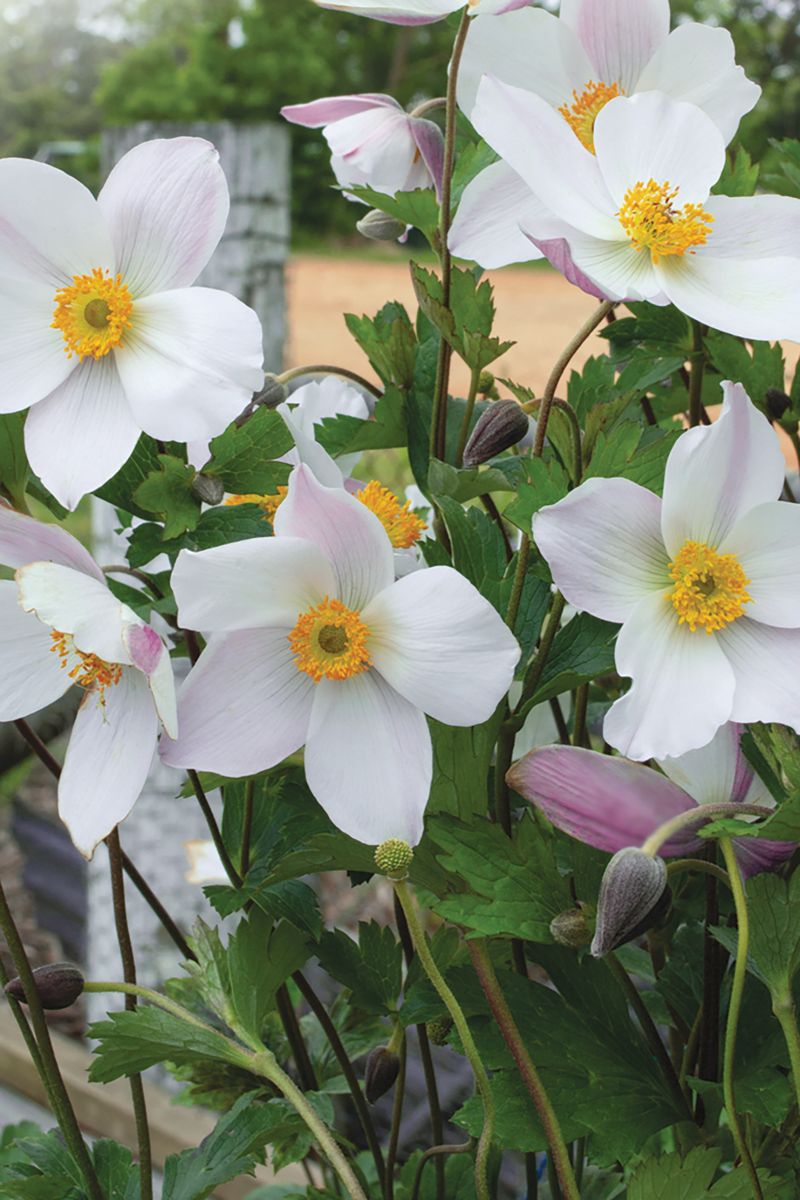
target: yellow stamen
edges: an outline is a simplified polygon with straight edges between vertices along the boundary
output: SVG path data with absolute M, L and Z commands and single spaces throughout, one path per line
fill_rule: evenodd
M 106 689 L 119 683 L 122 675 L 122 665 L 113 663 L 108 663 L 95 655 L 78 650 L 74 645 L 72 635 L 54 631 L 50 634 L 53 642 L 50 650 L 58 655 L 62 669 L 68 670 L 69 677 L 79 686 L 98 693 L 101 703 L 105 704 L 105 695 Z
M 236 506 L 244 504 L 254 504 L 261 508 L 264 515 L 264 519 L 272 523 L 277 509 L 285 498 L 288 492 L 288 488 L 284 486 L 279 486 L 276 493 L 270 494 L 237 494 L 229 496 L 224 502 L 225 506 Z
M 419 541 L 425 530 L 425 523 L 412 511 L 410 501 L 401 504 L 396 495 L 373 479 L 356 493 L 357 499 L 376 515 L 383 525 L 394 548 L 405 549 L 412 547 Z
M 295 665 L 317 682 L 324 678 L 341 680 L 350 678 L 368 669 L 371 663 L 367 642 L 370 632 L 357 613 L 349 609 L 338 600 L 325 597 L 321 603 L 301 614 L 288 639 L 295 656 Z
M 125 331 L 131 324 L 130 316 L 133 306 L 132 298 L 120 275 L 113 276 L 96 267 L 90 274 L 74 276 L 72 284 L 58 290 L 55 297 L 56 305 L 52 327 L 61 330 L 68 356 L 101 358 L 122 342 Z
M 694 253 L 693 247 L 707 243 L 714 219 L 700 204 L 690 203 L 679 207 L 674 203 L 679 191 L 677 187 L 671 189 L 668 181 L 659 184 L 651 178 L 647 183 L 639 181 L 625 193 L 623 203 L 617 215 L 623 228 L 637 251 L 649 248 L 654 264 L 662 257 Z
M 595 153 L 594 138 L 594 126 L 598 115 L 609 101 L 623 94 L 619 84 L 615 82 L 610 85 L 590 80 L 586 85 L 582 93 L 572 90 L 573 101 L 565 103 L 558 110 L 571 127 L 581 142 L 591 153 Z
M 714 548 L 699 542 L 687 541 L 670 564 L 669 572 L 676 585 L 668 594 L 681 624 L 687 624 L 693 633 L 700 626 L 709 634 L 738 619 L 744 612 L 744 605 L 753 600 L 746 589 L 749 582 L 737 557 L 733 554 L 719 555 Z

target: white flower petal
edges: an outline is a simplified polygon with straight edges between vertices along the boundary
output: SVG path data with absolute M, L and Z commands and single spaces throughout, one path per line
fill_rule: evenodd
M 13 581 L 3 579 L 0 583 L 0 674 L 4 683 L 0 692 L 0 721 L 10 721 L 25 717 L 45 707 L 60 697 L 72 683 L 66 671 L 62 669 L 58 656 L 51 652 L 53 645 L 50 629 L 20 607 L 17 586 Z
M 510 687 L 520 655 L 518 643 L 497 612 L 464 577 L 451 568 L 440 566 L 407 575 L 374 598 L 361 615 L 370 632 L 369 649 L 373 666 L 400 695 L 427 714 L 444 723 L 459 726 L 472 726 L 488 720 Z
M 26 565 L 31 562 L 48 561 L 55 562 L 76 569 L 103 582 L 104 575 L 89 553 L 76 538 L 59 526 L 38 521 L 31 517 L 17 512 L 0 502 L 0 564 L 14 568 Z
M 603 731 L 607 742 L 632 759 L 676 757 L 707 744 L 721 724 L 733 718 L 734 673 L 716 636 L 679 624 L 674 610 L 663 591 L 642 599 L 621 629 L 616 645 L 616 665 L 620 675 L 631 677 L 633 682 L 627 694 L 615 703 L 606 716 Z
M 319 7 L 338 11 L 366 16 L 396 24 L 413 26 L 435 22 L 464 6 L 464 0 L 336 0 L 315 0 Z
M 123 670 L 120 682 L 106 689 L 102 703 L 96 692 L 87 692 L 74 723 L 58 787 L 59 815 L 67 827 L 75 845 L 86 858 L 90 858 L 96 847 L 130 812 L 144 787 L 155 749 L 158 723 L 153 701 L 145 678 L 136 670 Z
M 67 355 L 62 334 L 51 326 L 56 305 L 52 288 L 38 280 L 19 280 L 0 276 L 0 413 L 21 411 L 41 400 L 66 379 L 76 367 L 77 360 Z
M 398 104 L 396 108 L 378 106 L 336 121 L 326 127 L 324 135 L 333 156 L 333 163 L 339 183 L 343 185 L 367 185 L 390 196 L 401 190 L 411 190 L 430 182 L 425 164 L 420 155 L 413 134 L 411 119 Z
M 76 648 L 82 652 L 95 655 L 107 662 L 130 664 L 131 658 L 123 637 L 126 625 L 140 623 L 133 612 L 113 596 L 103 583 L 69 567 L 50 562 L 35 562 L 17 569 L 16 575 L 20 603 L 25 612 L 35 612 L 39 620 L 59 632 L 72 635 Z
M 41 281 L 52 288 L 55 308 L 55 291 L 70 282 L 73 276 L 88 273 L 97 268 L 114 271 L 115 257 L 111 238 L 92 194 L 73 177 L 47 164 L 19 158 L 0 159 L 0 274 L 17 278 Z
M 74 511 L 83 496 L 95 490 L 116 474 L 130 456 L 140 436 L 141 428 L 134 419 L 117 372 L 113 357 L 109 355 L 100 360 L 87 359 L 73 369 L 67 379 L 29 412 L 25 427 L 25 447 L 33 470 L 64 507 Z
M 688 22 L 679 26 L 662 42 L 644 68 L 635 86 L 637 92 L 658 91 L 695 105 L 706 113 L 719 128 L 726 143 L 733 138 L 742 117 L 756 105 L 762 90 L 747 78 L 743 69 L 735 64 L 735 47 L 730 33 L 724 29 Z
M 541 258 L 542 254 L 522 230 L 527 227 L 541 227 L 542 218 L 549 215 L 527 185 L 503 160 L 483 170 L 468 184 L 462 195 L 457 212 L 450 229 L 449 244 L 452 253 L 458 257 L 475 261 L 487 269 Z
M 628 240 L 610 240 L 593 237 L 568 227 L 563 235 L 568 244 L 573 264 L 585 276 L 609 299 L 622 300 L 646 300 L 652 303 L 666 303 L 660 282 L 653 268 L 650 254 L 638 251 Z M 537 231 L 536 240 L 546 248 L 546 243 L 538 237 L 539 222 L 530 228 Z M 530 229 L 525 225 L 526 232 L 530 233 Z
M 383 525 L 369 509 L 343 490 L 325 487 L 318 482 L 308 467 L 300 464 L 291 475 L 287 495 L 275 513 L 274 530 L 277 538 L 290 537 L 302 538 L 316 544 L 330 563 L 336 580 L 336 597 L 349 608 L 358 611 L 394 580 L 392 547 Z
M 123 630 L 123 641 L 129 653 L 132 664 L 146 676 L 156 710 L 168 736 L 177 737 L 177 707 L 174 677 L 169 652 L 157 632 L 149 625 L 130 625 Z
M 732 721 L 720 726 L 711 740 L 704 746 L 677 757 L 659 759 L 659 764 L 670 779 L 682 788 L 700 804 L 720 804 L 732 802 L 739 778 L 747 773 L 747 764 L 740 750 L 740 726 Z
M 800 259 L 800 199 L 777 195 L 761 195 L 750 197 L 733 197 L 711 195 L 703 206 L 715 218 L 707 245 L 697 248 L 697 258 L 714 260 L 729 258 L 737 262 L 770 258 L 789 258 Z
M 743 617 L 731 623 L 716 635 L 733 671 L 736 683 L 732 719 L 743 723 L 760 722 L 776 722 L 788 725 L 800 732 L 800 629 L 784 629 L 767 626 Z
M 654 268 L 663 290 L 674 305 L 689 316 L 720 331 L 751 339 L 800 341 L 800 290 L 797 286 L 800 257 L 788 257 L 768 259 L 713 257 L 713 232 L 706 254 L 663 257 Z
M 345 415 L 364 420 L 370 415 L 366 399 L 359 390 L 336 375 L 328 375 L 319 380 L 313 380 L 292 392 L 287 402 L 278 406 L 278 410 L 284 414 L 288 411 L 293 423 L 309 436 L 315 436 L 315 427 L 325 419 Z
M 341 468 L 321 445 L 315 441 L 313 434 L 305 431 L 300 424 L 296 423 L 293 415 L 286 404 L 279 405 L 280 414 L 293 438 L 295 445 L 281 460 L 297 467 L 303 462 L 309 468 L 320 483 L 327 487 L 340 488 L 344 487 L 344 476 Z
M 594 129 L 594 140 L 598 163 L 607 187 L 617 205 L 621 206 L 627 191 L 638 182 L 646 183 L 652 179 L 679 189 L 675 204 L 703 203 L 725 166 L 725 142 L 719 130 L 712 120 L 693 105 L 677 101 L 659 92 L 648 92 L 629 97 L 619 97 L 607 103 L 597 117 Z
M 622 232 L 614 214 L 616 207 L 605 185 L 595 156 L 583 147 L 568 124 L 542 99 L 532 93 L 486 76 L 481 82 L 471 120 L 476 129 L 499 155 L 528 185 L 549 211 L 576 228 L 597 237 L 620 240 Z
M 211 771 L 230 777 L 240 777 L 268 769 L 299 749 L 306 739 L 314 691 L 312 680 L 296 667 L 288 639 L 289 628 L 249 630 L 213 636 L 181 688 L 178 699 L 178 739 L 161 739 L 160 757 L 169 765 Z
M 668 586 L 667 561 L 660 529 L 661 501 L 656 495 L 629 480 L 590 478 L 557 504 L 543 508 L 534 516 L 533 533 L 536 545 L 550 566 L 555 584 L 571 604 L 602 619 L 619 622 L 627 620 L 643 597 Z
M 182 137 L 147 141 L 127 152 L 113 168 L 97 200 L 113 239 L 117 258 L 117 268 L 134 297 L 192 285 L 210 258 L 223 233 L 229 210 L 228 188 L 215 147 L 203 138 Z
M 213 289 L 193 287 L 150 295 L 135 303 L 132 332 L 114 352 L 120 376 L 133 413 L 144 431 L 159 439 L 185 441 L 216 437 L 244 408 L 263 381 L 263 354 L 261 325 L 255 312 L 228 293 Z
M 800 508 L 795 504 L 777 501 L 757 506 L 744 514 L 719 547 L 722 554 L 736 554 L 749 581 L 746 589 L 754 601 L 746 607 L 746 617 L 766 624 L 790 628 L 800 627 Z
M 309 787 L 334 824 L 345 833 L 363 843 L 377 845 L 390 838 L 400 838 L 413 847 L 421 839 L 432 774 L 432 751 L 430 735 L 423 713 L 400 696 L 373 670 L 344 681 L 322 680 L 316 689 L 305 753 L 305 771 Z
M 645 65 L 668 36 L 670 19 L 669 0 L 561 0 L 560 17 L 578 36 L 594 66 L 594 78 L 608 84 L 619 83 L 623 92 L 629 94 Z
M 742 385 L 725 382 L 723 386 L 724 401 L 721 415 L 712 425 L 688 430 L 677 441 L 669 456 L 666 467 L 662 509 L 662 533 L 670 558 L 674 557 L 688 539 L 716 547 L 723 542 L 736 524 L 751 508 L 776 499 L 782 490 L 785 470 L 783 457 L 771 426 L 750 401 Z
M 178 556 L 172 576 L 172 585 L 177 602 L 181 626 L 205 632 L 227 632 L 281 625 L 293 627 L 300 612 L 321 602 L 324 597 L 334 593 L 336 584 L 331 567 L 321 550 L 310 541 L 292 537 L 266 537 L 235 542 L 198 552 L 182 550 Z

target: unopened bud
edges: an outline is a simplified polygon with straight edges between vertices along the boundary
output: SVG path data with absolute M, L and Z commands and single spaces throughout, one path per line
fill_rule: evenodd
M 220 504 L 223 499 L 225 490 L 221 480 L 213 476 L 198 472 L 191 484 L 191 491 L 194 497 L 201 502 L 212 506 Z
M 436 1020 L 427 1021 L 426 1028 L 427 1034 L 430 1041 L 433 1045 L 440 1046 L 445 1045 L 453 1025 L 452 1019 L 446 1018 Z
M 603 875 L 598 903 L 595 935 L 591 945 L 592 956 L 600 957 L 638 936 L 657 923 L 670 907 L 671 895 L 667 882 L 667 866 L 661 858 L 651 856 L 640 849 L 631 847 L 620 850 L 611 859 Z
M 373 1049 L 369 1054 L 367 1061 L 364 1080 L 366 1097 L 370 1104 L 373 1104 L 392 1088 L 398 1076 L 400 1068 L 400 1057 L 384 1045 Z
M 396 880 L 401 880 L 406 878 L 414 856 L 412 848 L 402 839 L 392 838 L 383 842 L 375 851 L 374 859 L 377 870 L 382 874 Z
M 574 949 L 579 949 L 590 944 L 592 940 L 592 931 L 583 910 L 579 907 L 562 911 L 551 920 L 549 928 L 553 939 L 560 945 Z
M 478 394 L 485 396 L 489 396 L 496 398 L 498 394 L 495 385 L 495 376 L 490 370 L 483 370 L 480 375 L 477 390 Z
M 262 389 L 254 398 L 252 404 L 269 408 L 275 408 L 289 398 L 289 388 L 275 374 L 267 374 Z
M 57 963 L 43 966 L 33 970 L 33 977 L 37 993 L 44 1009 L 57 1010 L 70 1007 L 82 993 L 84 988 L 84 976 L 77 966 L 67 963 Z M 5 985 L 5 993 L 22 1004 L 26 1002 L 25 994 L 20 978 L 16 976 Z
M 466 467 L 474 467 L 486 462 L 503 451 L 518 443 L 527 434 L 529 426 L 527 415 L 516 401 L 508 399 L 494 402 L 483 413 L 478 420 L 465 448 L 463 462 Z
M 768 418 L 774 422 L 779 422 L 787 411 L 791 406 L 791 399 L 785 392 L 777 388 L 768 388 L 765 394 L 765 402 Z
M 392 217 L 379 209 L 372 209 L 362 218 L 356 222 L 356 228 L 362 235 L 371 240 L 382 241 L 396 241 L 406 233 L 406 224 Z

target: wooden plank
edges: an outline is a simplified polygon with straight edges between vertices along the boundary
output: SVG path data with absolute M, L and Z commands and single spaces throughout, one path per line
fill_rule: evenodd
M 81 1126 L 88 1133 L 113 1139 L 135 1150 L 136 1138 L 128 1084 L 123 1078 L 107 1084 L 88 1083 L 88 1071 L 92 1056 L 81 1043 L 52 1032 L 53 1043 L 61 1071 Z M 164 1089 L 145 1081 L 145 1090 L 151 1133 L 154 1162 L 161 1168 L 168 1155 L 197 1146 L 215 1127 L 216 1117 L 203 1109 L 180 1107 Z M 0 1081 L 25 1096 L 47 1107 L 47 1095 L 31 1061 L 15 1021 L 4 1002 L 0 1008 Z M 254 1178 L 242 1177 L 218 1189 L 216 1196 L 221 1200 L 243 1200 L 256 1188 L 268 1183 L 297 1183 L 305 1185 L 307 1181 L 300 1165 L 288 1167 L 277 1173 L 266 1167 L 258 1167 Z

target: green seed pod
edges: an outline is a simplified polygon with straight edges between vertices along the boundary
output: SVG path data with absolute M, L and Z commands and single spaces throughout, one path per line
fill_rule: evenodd
M 648 855 L 640 849 L 631 847 L 623 849 L 613 856 L 604 872 L 599 895 L 595 935 L 591 947 L 592 956 L 600 957 L 638 936 L 657 923 L 668 910 L 671 900 L 666 865 L 662 859 Z
M 402 237 L 406 230 L 406 224 L 378 209 L 372 209 L 362 218 L 356 222 L 356 229 L 365 237 L 371 240 L 382 241 L 395 241 Z
M 484 463 L 522 440 L 528 432 L 529 424 L 527 415 L 516 401 L 508 399 L 494 402 L 483 413 L 478 420 L 468 441 L 463 456 L 463 462 L 466 467 L 475 467 Z
M 194 497 L 203 503 L 214 506 L 220 504 L 224 496 L 224 487 L 221 481 L 214 476 L 198 473 L 191 484 L 191 491 Z
M 84 976 L 78 967 L 68 963 L 58 963 L 42 966 L 33 971 L 35 986 L 43 1007 L 49 1010 L 58 1010 L 70 1007 L 82 993 L 84 988 Z M 5 987 L 6 994 L 21 1003 L 25 1003 L 25 995 L 20 978 L 15 976 Z
M 377 847 L 374 858 L 378 872 L 392 879 L 401 880 L 406 878 L 414 857 L 414 853 L 411 847 L 403 840 L 396 838 L 390 838 Z
M 550 923 L 550 932 L 556 942 L 563 946 L 574 949 L 579 949 L 590 944 L 592 940 L 592 930 L 583 911 L 579 906 L 559 913 Z
M 400 1059 L 398 1055 L 384 1046 L 373 1048 L 369 1055 L 367 1061 L 364 1080 L 366 1097 L 370 1104 L 373 1104 L 392 1088 L 398 1076 L 400 1067 Z

